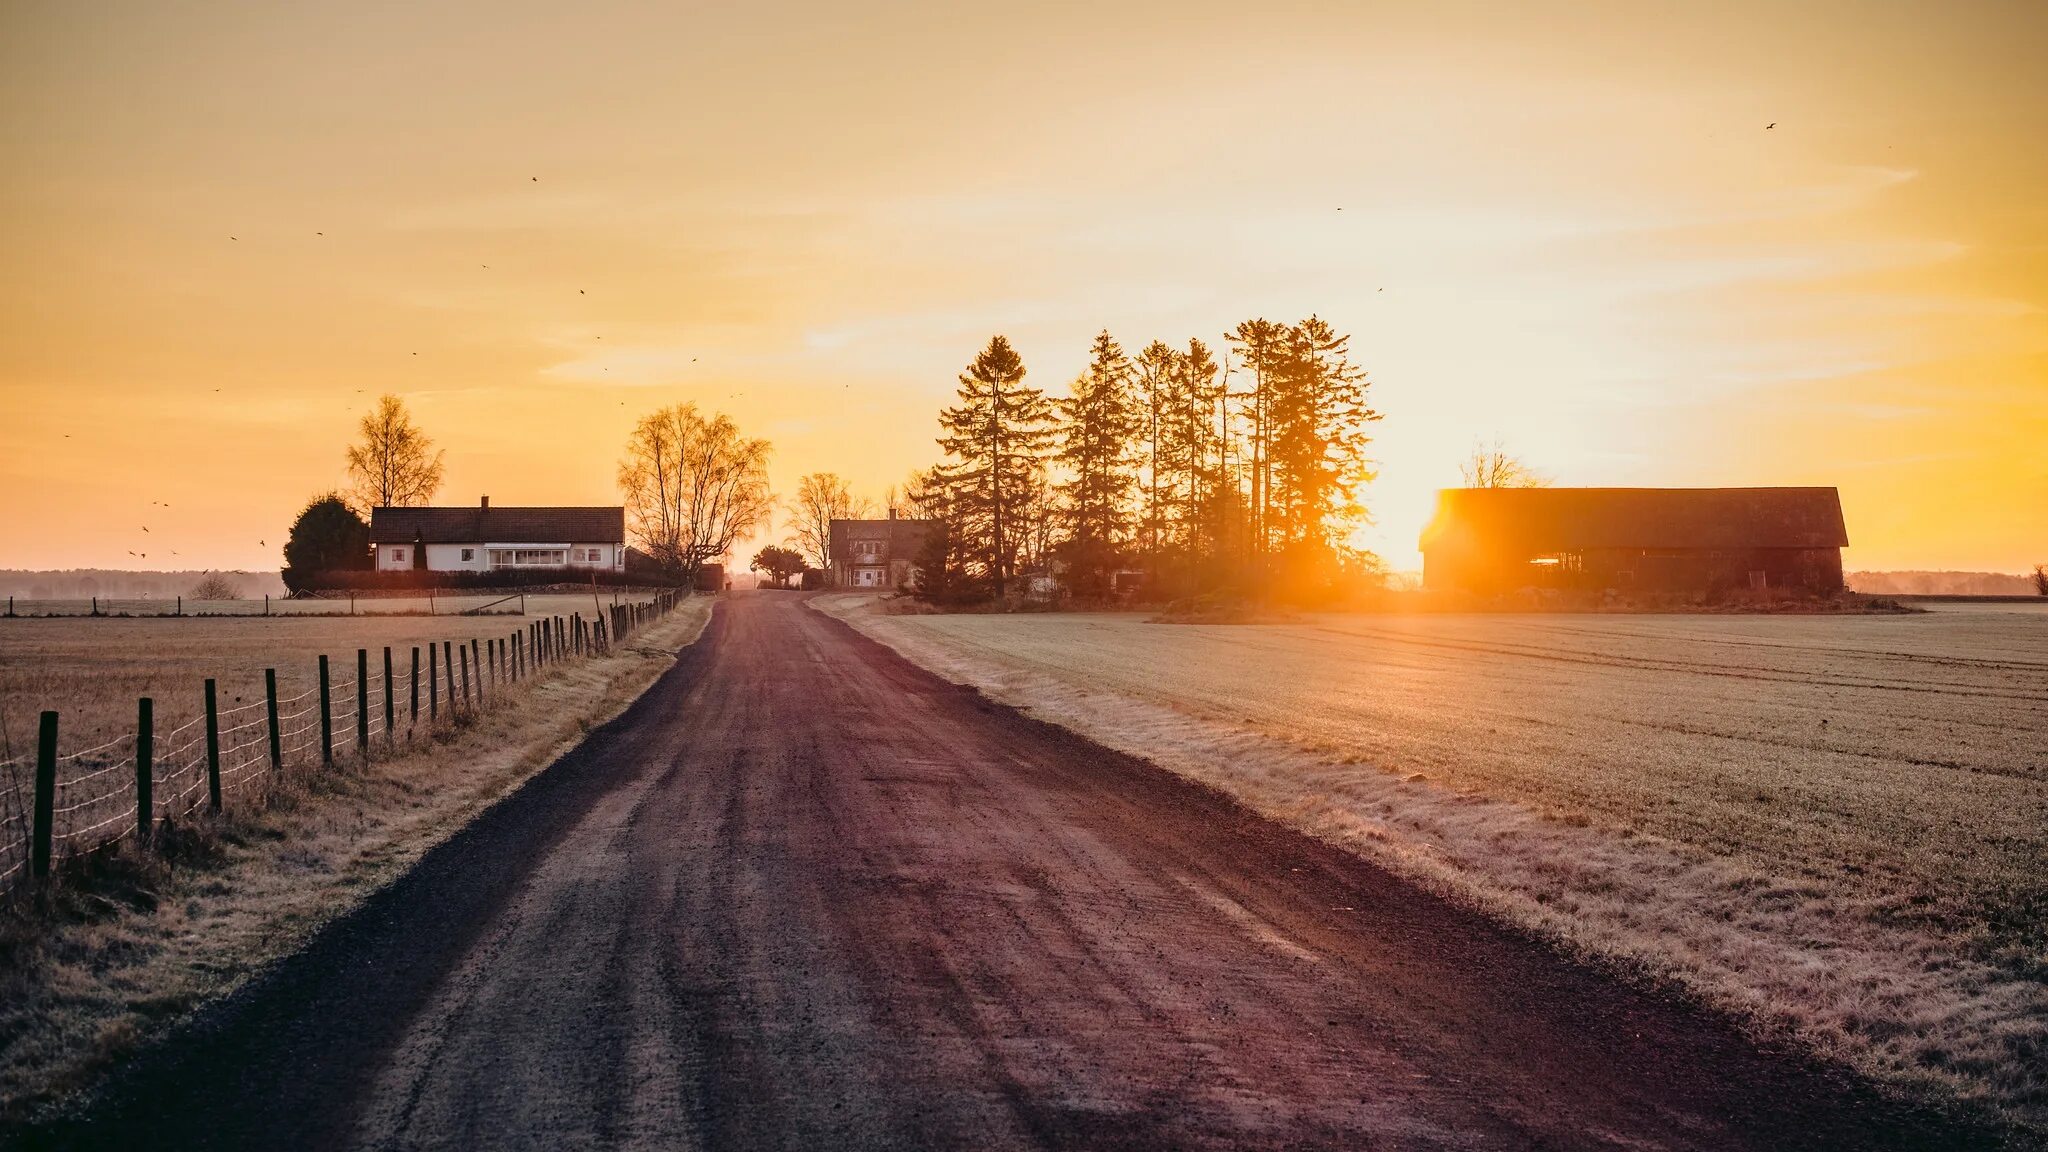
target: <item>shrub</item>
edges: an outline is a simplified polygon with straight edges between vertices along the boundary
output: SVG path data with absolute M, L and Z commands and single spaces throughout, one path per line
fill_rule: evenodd
M 228 600 L 242 598 L 242 589 L 237 582 L 219 572 L 209 572 L 185 593 L 187 599 L 200 600 Z

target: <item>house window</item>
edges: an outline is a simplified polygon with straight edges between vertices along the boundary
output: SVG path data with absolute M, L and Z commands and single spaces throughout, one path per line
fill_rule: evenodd
M 511 566 L 558 567 L 566 563 L 567 549 L 507 549 L 493 551 L 492 562 L 495 567 Z
M 474 560 L 474 548 L 462 548 L 460 557 L 462 562 L 470 562 Z
M 390 553 L 391 558 L 394 563 L 405 563 L 407 560 L 407 550 L 404 548 L 393 548 Z
M 601 550 L 597 548 L 587 548 L 582 551 L 581 559 L 586 562 L 600 562 L 602 557 Z

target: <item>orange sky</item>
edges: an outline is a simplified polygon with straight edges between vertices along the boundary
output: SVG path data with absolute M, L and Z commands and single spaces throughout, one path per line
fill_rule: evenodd
M 1059 390 L 1105 325 L 1129 348 L 1317 311 L 1352 336 L 1382 410 L 1371 544 L 1406 568 L 1431 499 L 1475 437 L 1497 437 L 1564 484 L 1839 484 L 1850 523 L 1850 566 L 2021 570 L 2048 557 L 2048 162 L 2048 7 L 2037 3 L 1648 5 L 1071 4 L 970 15 L 949 5 L 446 4 L 425 6 L 11 2 L 0 15 L 0 567 L 274 567 L 288 520 L 310 494 L 338 484 L 352 422 L 380 391 L 400 392 L 448 453 L 443 502 L 615 503 L 614 465 L 633 416 L 679 399 L 723 410 L 775 443 L 778 491 L 808 470 L 838 470 L 869 496 L 933 458 L 934 413 L 988 335 L 1007 332 L 1041 384 Z

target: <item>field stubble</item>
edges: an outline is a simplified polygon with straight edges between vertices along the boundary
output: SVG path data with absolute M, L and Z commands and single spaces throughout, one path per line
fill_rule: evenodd
M 1229 793 L 1249 805 L 1602 960 L 1686 987 L 1770 1033 L 1790 1032 L 1810 1047 L 1910 1090 L 1991 1107 L 2038 1130 L 2048 1127 L 2048 620 L 2036 615 L 1947 614 L 1898 617 L 1338 616 L 1263 627 L 1161 625 L 1126 615 L 881 615 L 865 597 L 827 597 L 815 603 L 945 676 Z

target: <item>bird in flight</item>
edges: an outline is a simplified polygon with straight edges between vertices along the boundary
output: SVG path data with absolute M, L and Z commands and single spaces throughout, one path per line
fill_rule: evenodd
M 1775 128 L 1775 122 L 1772 122 L 1766 126 L 1766 130 L 1770 130 Z

